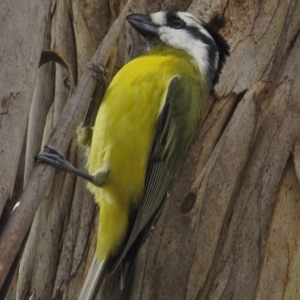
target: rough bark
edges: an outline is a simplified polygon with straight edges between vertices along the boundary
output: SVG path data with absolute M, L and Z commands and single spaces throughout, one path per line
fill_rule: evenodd
M 0 184 L 1 188 L 0 197 L 0 215 L 6 203 L 13 196 L 18 166 L 22 152 L 23 142 L 25 138 L 30 107 L 33 90 L 37 74 L 36 70 L 39 62 L 40 50 L 42 46 L 45 23 L 44 20 L 45 16 L 48 12 L 48 6 L 47 1 L 41 1 L 39 4 L 34 1 L 27 1 L 25 5 L 20 5 L 21 1 L 16 0 L 12 1 L 1 1 L 0 7 L 1 21 L 0 27 L 1 43 L 0 47 L 2 66 L 0 72 L 1 91 L 0 92 L 0 112 L 1 120 L 0 124 L 1 128 L 0 135 L 1 140 L 0 151 L 0 163 L 1 167 L 0 174 Z
M 175 180 L 168 200 L 161 217 L 140 252 L 131 286 L 122 294 L 119 290 L 118 272 L 107 280 L 100 292 L 102 299 L 299 299 L 299 266 L 300 190 L 300 78 L 300 5 L 299 1 L 230 1 L 143 1 L 134 1 L 131 11 L 140 13 L 166 9 L 190 11 L 219 29 L 230 43 L 231 55 L 206 109 L 198 136 L 186 162 Z M 114 20 L 126 1 L 59 1 L 51 6 L 31 3 L 20 5 L 17 0 L 4 1 L 0 4 L 1 51 L 4 55 L 6 64 L 0 71 L 0 79 L 4 84 L 0 94 L 0 135 L 1 141 L 0 212 L 13 198 L 13 193 L 19 195 L 23 185 L 19 183 L 30 179 L 34 167 L 33 157 L 46 142 L 60 115 L 68 96 L 62 83 L 65 71 L 58 65 L 46 65 L 37 70 L 41 48 L 50 48 L 57 51 L 69 61 L 78 79 Z M 16 269 L 6 299 L 27 299 L 31 293 L 34 299 L 76 299 L 85 278 L 95 247 L 97 220 L 97 212 L 91 196 L 86 190 L 84 181 L 57 172 L 53 181 L 46 183 L 48 190 L 36 214 Z M 125 25 L 110 59 L 109 68 L 111 74 L 120 68 L 126 60 L 141 53 L 144 44 L 135 32 Z M 73 141 L 69 148 L 69 160 L 83 168 L 85 162 Z M 9 217 L 10 209 L 8 205 L 1 217 L 3 227 Z

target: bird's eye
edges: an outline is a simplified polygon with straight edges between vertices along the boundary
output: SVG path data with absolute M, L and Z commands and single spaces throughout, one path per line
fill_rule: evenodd
M 171 28 L 179 29 L 184 27 L 185 26 L 185 22 L 181 19 L 177 17 L 172 17 L 174 18 L 170 18 L 168 21 L 168 26 L 173 27 Z

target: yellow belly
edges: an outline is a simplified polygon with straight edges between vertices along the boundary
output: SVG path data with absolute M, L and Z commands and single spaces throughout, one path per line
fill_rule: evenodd
M 88 157 L 89 173 L 94 174 L 103 170 L 109 169 L 109 179 L 108 184 L 101 188 L 96 187 L 91 184 L 87 185 L 94 195 L 96 201 L 100 206 L 100 221 L 97 248 L 98 258 L 101 262 L 108 255 L 114 254 L 120 245 L 126 233 L 128 222 L 128 213 L 131 206 L 136 205 L 142 196 L 148 161 L 156 129 L 156 123 L 159 113 L 162 108 L 170 81 L 176 75 L 168 65 L 172 65 L 170 56 L 145 56 L 136 59 L 124 66 L 114 78 L 106 93 L 98 113 L 93 131 L 92 143 Z M 167 72 L 162 73 L 161 69 Z

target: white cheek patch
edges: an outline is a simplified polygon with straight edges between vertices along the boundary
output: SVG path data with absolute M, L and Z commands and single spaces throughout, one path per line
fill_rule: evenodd
M 207 72 L 208 68 L 208 46 L 201 41 L 193 38 L 186 30 L 182 29 L 175 29 L 168 27 L 164 26 L 159 28 L 159 34 L 161 41 L 170 46 L 184 51 L 193 57 L 196 61 L 200 71 L 203 72 Z

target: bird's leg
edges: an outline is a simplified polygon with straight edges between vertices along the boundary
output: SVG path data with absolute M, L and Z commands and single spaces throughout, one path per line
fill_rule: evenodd
M 43 163 L 48 164 L 61 171 L 74 174 L 90 182 L 99 187 L 104 186 L 108 181 L 109 174 L 109 170 L 103 170 L 91 175 L 74 167 L 71 163 L 67 161 L 63 154 L 62 154 L 52 146 L 45 146 L 45 150 L 34 158 L 37 163 Z M 98 84 L 93 94 L 88 108 L 86 114 L 84 121 L 81 127 L 78 131 L 78 141 L 82 146 L 86 146 L 90 145 L 91 140 L 92 136 L 92 131 L 91 127 L 96 116 L 103 94 L 105 90 L 107 70 L 103 65 L 89 64 L 88 67 L 94 71 L 93 77 L 97 79 Z M 67 89 L 69 85 L 67 79 L 65 79 L 64 83 Z
M 82 124 L 77 128 L 77 142 L 82 146 L 86 147 L 90 145 L 92 137 L 92 132 L 93 134 L 92 128 L 94 125 L 97 113 L 101 103 L 106 86 L 106 78 L 107 70 L 104 66 L 100 65 L 92 64 L 88 64 L 88 68 L 94 71 L 94 76 L 97 80 L 99 84 L 97 86 L 92 96 Z
M 82 127 L 91 126 L 91 122 L 95 111 L 96 100 L 99 96 L 99 94 L 103 91 L 102 87 L 105 86 L 102 84 L 107 82 L 106 81 L 107 70 L 104 66 L 90 63 L 89 65 L 88 63 L 88 68 L 94 71 L 94 75 L 93 75 L 101 85 L 99 84 L 96 89 L 91 99 L 83 122 Z
M 62 154 L 57 150 L 53 147 L 49 146 L 45 146 L 45 151 L 39 154 L 35 158 L 35 162 L 48 164 L 61 171 L 74 174 L 90 182 L 99 187 L 103 186 L 108 182 L 109 170 L 106 170 L 98 172 L 93 175 L 91 175 L 74 167 L 71 163 L 67 161 L 63 154 Z

